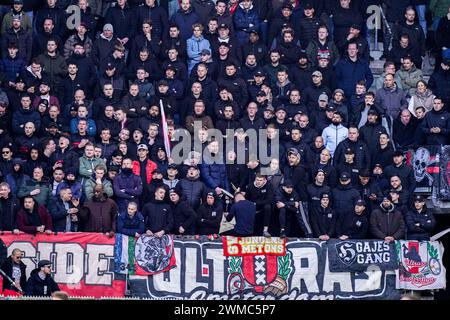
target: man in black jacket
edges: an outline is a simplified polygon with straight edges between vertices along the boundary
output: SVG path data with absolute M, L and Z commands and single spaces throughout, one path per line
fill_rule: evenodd
M 350 173 L 346 172 L 342 172 L 339 177 L 339 185 L 332 190 L 333 202 L 333 207 L 338 214 L 338 220 L 340 215 L 348 215 L 352 213 L 354 204 L 360 197 L 359 192 L 352 186 Z
M 26 283 L 25 292 L 25 296 L 51 296 L 55 292 L 60 290 L 58 285 L 51 276 L 51 267 L 52 263 L 48 260 L 42 260 L 38 262 L 38 267 L 32 271 L 30 277 Z
M 446 145 L 449 140 L 448 135 L 450 132 L 450 113 L 444 109 L 444 103 L 443 99 L 439 97 L 435 97 L 433 101 L 433 110 L 432 110 L 426 114 L 422 124 L 422 131 L 425 136 L 426 141 L 426 145 Z
M 344 156 L 345 150 L 349 149 L 349 148 L 353 150 L 355 154 L 355 163 L 361 168 L 370 168 L 370 156 L 369 149 L 365 142 L 359 139 L 359 129 L 355 126 L 350 126 L 348 130 L 348 138 L 339 143 L 336 149 L 334 154 L 333 161 L 335 165 L 344 162 Z
M 194 234 L 194 230 L 191 230 L 194 228 L 197 215 L 190 206 L 188 202 L 181 199 L 181 192 L 176 189 L 172 189 L 169 191 L 169 195 L 171 203 L 171 208 L 173 216 L 174 222 L 172 230 L 172 233 L 182 235 L 187 235 Z
M 246 196 L 246 199 L 256 204 L 256 211 L 254 231 L 254 235 L 260 235 L 262 229 L 262 235 L 266 237 L 270 237 L 271 236 L 268 231 L 271 215 L 272 207 L 271 205 L 273 197 L 273 191 L 271 183 L 267 183 L 267 178 L 263 175 L 258 173 L 255 178 L 254 183 L 248 186 L 245 196 Z
M 346 214 L 340 214 L 338 219 L 337 226 L 337 231 L 336 233 L 340 240 L 355 239 L 366 239 L 369 225 L 369 221 L 365 214 L 366 204 L 364 200 L 356 200 L 353 211 Z
M 16 220 L 17 213 L 20 208 L 19 202 L 18 201 L 11 192 L 10 186 L 5 181 L 0 184 L 0 231 L 13 231 L 14 234 L 18 234 L 19 230 L 17 229 Z
M 201 205 L 198 210 L 197 221 L 197 234 L 204 235 L 217 234 L 219 233 L 220 225 L 222 219 L 223 211 L 222 203 L 217 200 L 213 192 L 209 192 L 206 198 L 206 202 Z
M 10 256 L 4 261 L 5 262 L 1 265 L 1 269 L 12 281 L 13 279 L 14 283 L 9 282 L 7 279 L 3 278 L 3 290 L 11 290 L 15 291 L 24 290 L 26 285 L 26 265 L 22 261 L 22 252 L 19 248 L 14 248 Z
M 154 195 L 154 201 L 146 204 L 143 209 L 142 213 L 144 217 L 145 221 L 146 229 L 146 234 L 149 236 L 155 236 L 161 238 L 165 233 L 170 233 L 173 227 L 174 223 L 173 215 L 171 207 L 164 201 L 166 193 L 166 188 L 161 186 L 156 188 Z
M 398 176 L 400 179 L 404 188 L 408 189 L 411 194 L 414 191 L 416 183 L 414 176 L 414 173 L 412 168 L 403 163 L 404 157 L 404 153 L 400 150 L 396 150 L 393 155 L 393 163 L 385 168 L 384 173 L 385 177 L 390 180 L 394 176 Z

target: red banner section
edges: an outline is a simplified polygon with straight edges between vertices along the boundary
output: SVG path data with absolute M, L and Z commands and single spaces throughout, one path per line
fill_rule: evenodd
M 266 237 L 222 237 L 223 241 L 223 246 L 224 256 L 259 256 L 263 255 L 270 256 L 286 256 L 286 238 Z
M 39 260 L 49 260 L 53 262 L 52 273 L 54 279 L 62 290 L 66 291 L 72 296 L 113 297 L 124 297 L 125 289 L 125 281 L 116 279 L 114 272 L 114 238 L 109 238 L 100 233 L 78 233 L 60 233 L 56 235 L 31 235 L 27 234 L 13 235 L 9 233 L 0 236 L 8 248 L 9 255 L 16 247 L 23 252 L 23 261 L 27 266 L 26 272 L 28 278 L 32 270 L 36 268 Z

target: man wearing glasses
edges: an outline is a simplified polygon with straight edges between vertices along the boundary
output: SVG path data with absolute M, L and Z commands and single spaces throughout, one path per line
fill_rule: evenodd
M 8 290 L 19 291 L 24 289 L 26 284 L 26 265 L 22 261 L 22 254 L 21 249 L 15 248 L 10 255 L 1 266 L 1 270 L 14 282 L 11 282 L 4 278 L 3 281 L 3 290 Z
M 48 260 L 42 260 L 38 262 L 38 267 L 32 271 L 30 277 L 26 283 L 25 292 L 24 292 L 26 296 L 51 296 L 55 292 L 60 290 L 58 285 L 51 276 L 51 267 L 52 263 Z

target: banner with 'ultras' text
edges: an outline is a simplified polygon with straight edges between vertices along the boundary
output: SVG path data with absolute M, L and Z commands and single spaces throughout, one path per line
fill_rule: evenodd
M 174 239 L 174 249 L 177 260 L 177 267 L 165 272 L 151 276 L 129 276 L 130 291 L 133 296 L 153 299 L 232 300 L 259 300 L 263 299 L 298 300 L 323 299 L 399 299 L 400 291 L 395 289 L 395 270 L 381 270 L 375 266 L 367 267 L 363 272 L 331 272 L 330 266 L 336 258 L 328 254 L 329 247 L 326 242 L 309 240 L 287 240 L 286 245 L 286 255 L 282 256 L 261 254 L 259 255 L 225 256 L 222 240 L 211 241 L 206 239 L 194 240 L 180 240 Z
M 100 233 L 58 233 L 58 235 L 32 235 L 26 234 L 14 235 L 10 233 L 6 233 L 0 237 L 8 247 L 8 256 L 16 247 L 23 252 L 22 260 L 26 265 L 27 280 L 32 270 L 36 268 L 39 260 L 52 260 L 52 276 L 62 290 L 67 291 L 71 296 L 114 297 L 123 297 L 125 292 L 125 281 L 118 279 L 114 272 L 114 238 L 110 238 Z

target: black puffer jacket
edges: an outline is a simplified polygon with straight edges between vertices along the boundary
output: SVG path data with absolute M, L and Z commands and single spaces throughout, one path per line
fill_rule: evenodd
M 156 201 L 150 202 L 145 205 L 142 212 L 145 220 L 145 224 L 146 230 L 149 230 L 154 233 L 163 230 L 167 233 L 171 232 L 174 225 L 174 219 L 171 207 L 163 201 Z
M 346 139 L 339 143 L 335 151 L 333 161 L 335 165 L 341 163 L 345 163 L 345 151 L 350 148 L 354 151 L 355 155 L 354 161 L 358 167 L 363 168 L 370 168 L 370 156 L 369 149 L 365 142 L 359 139 L 355 142 L 351 141 L 348 137 Z
M 408 211 L 405 217 L 407 230 L 407 240 L 430 241 L 430 235 L 434 228 L 436 223 L 433 213 L 424 206 L 423 210 L 419 213 L 415 208 L 412 210 Z
M 345 185 L 340 185 L 332 190 L 333 200 L 333 209 L 337 212 L 338 216 L 350 214 L 354 213 L 354 206 L 357 200 L 360 199 L 360 195 L 358 191 L 353 188 L 351 184 Z
M 186 177 L 188 178 L 181 179 L 177 185 L 183 196 L 183 199 L 187 201 L 191 207 L 195 210 L 199 207 L 202 199 L 204 199 L 207 191 L 205 184 L 201 180 L 197 179 L 193 179 Z

